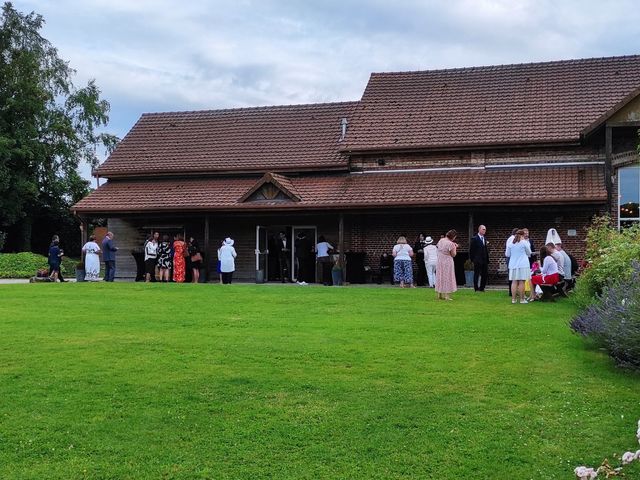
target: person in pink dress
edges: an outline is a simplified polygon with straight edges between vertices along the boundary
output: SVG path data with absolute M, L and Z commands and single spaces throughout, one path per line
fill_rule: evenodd
M 437 263 L 436 270 L 438 273 L 436 276 L 435 288 L 438 299 L 448 300 L 452 300 L 451 293 L 457 291 L 457 286 L 454 265 L 454 258 L 457 253 L 457 249 L 458 245 L 455 241 L 457 234 L 456 230 L 449 230 L 444 237 L 437 243 Z

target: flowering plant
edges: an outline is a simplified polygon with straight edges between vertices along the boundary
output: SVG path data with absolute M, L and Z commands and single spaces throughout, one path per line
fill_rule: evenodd
M 601 474 L 605 474 L 604 478 L 608 479 L 615 476 L 621 476 L 623 475 L 622 471 L 624 466 L 628 465 L 634 461 L 640 462 L 640 449 L 634 452 L 629 451 L 623 454 L 621 458 L 621 466 L 613 468 L 606 458 L 598 468 L 579 466 L 574 469 L 574 472 L 578 480 L 592 480 L 597 478 Z M 640 444 L 640 421 L 639 419 L 636 435 L 637 440 Z

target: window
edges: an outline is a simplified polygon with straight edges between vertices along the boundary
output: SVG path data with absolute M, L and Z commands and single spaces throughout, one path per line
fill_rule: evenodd
M 640 221 L 640 166 L 633 166 L 618 169 L 618 187 L 619 197 L 618 202 L 619 214 L 618 216 L 619 228 L 626 228 Z

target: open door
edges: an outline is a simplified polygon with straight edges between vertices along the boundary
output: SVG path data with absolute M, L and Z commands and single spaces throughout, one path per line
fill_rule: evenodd
M 266 227 L 257 225 L 256 228 L 256 246 L 255 250 L 256 260 L 256 283 L 263 283 L 267 281 L 268 275 L 268 235 Z

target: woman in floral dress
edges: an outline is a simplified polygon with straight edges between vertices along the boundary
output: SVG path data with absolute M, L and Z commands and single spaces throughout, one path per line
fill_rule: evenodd
M 187 250 L 186 244 L 183 240 L 183 234 L 176 234 L 176 239 L 173 244 L 174 251 L 173 264 L 173 278 L 174 282 L 181 283 L 185 282 L 185 272 L 186 268 L 185 261 L 185 253 Z
M 88 242 L 82 247 L 82 252 L 85 257 L 85 280 L 93 282 L 99 281 L 100 265 L 98 254 L 101 251 L 98 245 L 95 241 L 95 236 L 91 235 Z
M 458 245 L 454 242 L 457 236 L 456 230 L 449 230 L 445 237 L 440 240 L 437 245 L 437 259 L 435 289 L 437 293 L 437 299 L 452 300 L 450 294 L 458 290 L 455 275 L 454 262 L 453 258 L 456 256 Z
M 158 266 L 160 270 L 160 282 L 169 282 L 169 274 L 171 267 L 171 247 L 169 241 L 169 236 L 166 234 L 164 234 L 161 241 L 158 246 L 157 252 L 158 256 Z

